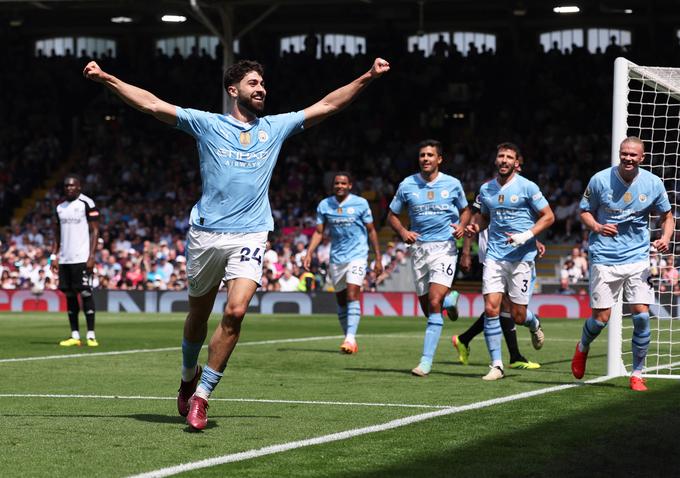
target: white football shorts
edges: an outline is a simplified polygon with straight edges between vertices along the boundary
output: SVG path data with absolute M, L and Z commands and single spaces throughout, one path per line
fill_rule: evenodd
M 417 242 L 411 246 L 411 258 L 414 274 L 416 293 L 419 297 L 427 294 L 429 290 L 429 283 L 435 283 L 451 287 L 455 274 L 457 259 L 457 249 L 455 241 L 451 240 L 446 241 L 432 242 Z
M 607 309 L 612 307 L 618 300 L 622 291 L 625 299 L 628 303 L 649 305 L 655 302 L 654 292 L 648 280 L 650 275 L 650 266 L 648 261 L 634 263 L 613 265 L 591 264 L 590 289 L 590 298 L 591 308 L 598 309 Z
M 190 228 L 187 237 L 187 271 L 189 286 L 189 296 L 199 297 L 205 294 L 222 281 L 226 281 L 236 278 L 245 278 L 250 279 L 260 285 L 262 274 L 262 262 L 264 253 L 266 249 L 267 232 L 239 233 L 213 232 Z
M 331 263 L 329 266 L 329 275 L 335 292 L 340 292 L 346 289 L 348 284 L 353 284 L 362 287 L 367 270 L 367 258 L 363 258 L 361 259 L 354 259 L 347 263 L 335 264 Z
M 483 274 L 482 291 L 484 295 L 491 293 L 505 293 L 513 303 L 520 305 L 527 305 L 533 292 L 534 278 L 534 265 L 533 261 L 520 261 L 516 262 L 502 261 L 497 261 L 487 257 L 484 263 Z

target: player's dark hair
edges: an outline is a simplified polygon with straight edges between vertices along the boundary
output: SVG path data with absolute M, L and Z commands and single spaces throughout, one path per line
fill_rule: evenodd
M 223 81 L 225 90 L 230 86 L 239 83 L 249 72 L 253 71 L 257 73 L 261 76 L 264 76 L 264 68 L 260 63 L 250 60 L 239 60 L 239 61 L 227 68 L 225 72 Z
M 333 182 L 335 182 L 335 179 L 339 176 L 343 176 L 347 177 L 350 184 L 354 183 L 353 182 L 352 174 L 347 171 L 337 171 L 334 176 L 333 178 Z
M 504 149 L 515 151 L 517 159 L 522 156 L 522 154 L 519 147 L 514 143 L 510 142 L 503 142 L 497 145 L 497 153 Z
M 419 150 L 425 147 L 433 147 L 436 149 L 437 153 L 439 156 L 443 156 L 443 151 L 442 144 L 440 141 L 433 139 L 428 139 L 421 141 L 418 145 L 418 150 Z
M 75 179 L 79 184 L 83 184 L 82 183 L 81 177 L 78 174 L 72 173 L 70 173 L 66 175 L 64 179 L 64 184 L 67 180 L 71 179 Z

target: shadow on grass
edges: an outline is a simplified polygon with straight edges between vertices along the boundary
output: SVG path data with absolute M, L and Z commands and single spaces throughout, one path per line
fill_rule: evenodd
M 378 368 L 357 368 L 347 367 L 343 370 L 356 372 L 385 373 L 394 373 L 404 375 L 412 376 L 410 369 L 400 369 Z M 448 372 L 440 371 L 435 369 L 428 375 L 435 375 L 455 377 L 472 377 L 476 378 L 482 376 L 482 374 L 473 372 L 465 373 Z M 414 377 L 414 379 L 427 379 L 427 377 Z
M 337 349 L 321 349 L 299 348 L 278 348 L 277 351 L 280 352 L 294 352 L 296 353 L 301 352 L 322 353 L 340 355 L 344 355 Z
M 582 405 L 590 399 L 586 387 L 578 394 L 568 398 L 560 394 L 545 395 L 532 402 L 532 407 L 527 407 L 527 403 L 513 402 L 505 404 L 503 413 L 494 407 L 478 411 L 475 415 L 461 414 L 419 424 L 412 429 L 412 440 L 407 444 L 402 443 L 404 435 L 396 432 L 376 436 L 370 448 L 380 449 L 403 450 L 398 459 L 385 464 L 365 463 L 363 467 L 345 468 L 344 472 L 326 476 L 349 476 L 367 478 L 392 476 L 461 477 L 602 477 L 622 476 L 631 477 L 654 477 L 677 476 L 680 469 L 680 414 L 677 407 L 680 402 L 680 382 L 656 391 L 652 388 L 661 381 L 656 381 L 648 393 L 635 393 L 615 384 L 606 384 L 620 390 L 613 390 L 594 407 L 589 408 Z M 427 436 L 441 436 L 448 427 L 452 427 L 447 443 L 433 454 Z M 454 434 L 455 429 L 470 431 L 467 435 Z M 586 386 L 606 389 L 604 383 Z M 515 421 L 510 418 L 516 410 Z

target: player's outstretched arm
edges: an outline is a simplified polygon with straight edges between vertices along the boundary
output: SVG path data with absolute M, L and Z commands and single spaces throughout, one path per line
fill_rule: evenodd
M 96 62 L 90 61 L 83 70 L 83 75 L 88 79 L 103 84 L 121 98 L 125 103 L 142 112 L 153 116 L 157 119 L 173 126 L 177 124 L 176 107 L 166 102 L 161 100 L 151 93 L 143 89 L 124 82 L 116 77 L 103 71 Z
M 309 244 L 307 250 L 306 254 L 303 260 L 303 266 L 305 270 L 309 271 L 310 269 L 313 254 L 316 249 L 321 242 L 323 237 L 324 228 L 324 224 L 318 224 L 313 234 Z
M 314 126 L 328 117 L 340 111 L 351 103 L 359 94 L 364 89 L 375 79 L 380 77 L 390 69 L 389 63 L 385 60 L 381 58 L 376 58 L 370 70 L 350 83 L 335 90 L 313 105 L 305 108 L 304 112 L 305 118 L 304 125 L 305 129 Z

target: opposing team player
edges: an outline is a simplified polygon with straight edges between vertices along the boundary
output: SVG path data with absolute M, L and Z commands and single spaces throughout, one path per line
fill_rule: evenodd
M 339 349 L 344 353 L 353 354 L 358 352 L 356 336 L 360 320 L 360 292 L 366 273 L 368 253 L 368 239 L 376 257 L 374 269 L 376 276 L 381 275 L 383 267 L 381 262 L 378 238 L 369 204 L 366 199 L 350 193 L 352 186 L 352 178 L 349 172 L 339 172 L 335 174 L 333 183 L 334 195 L 323 199 L 317 207 L 317 225 L 307 250 L 303 263 L 306 270 L 310 269 L 313 253 L 322 240 L 324 232 L 327 228 L 331 238 L 331 244 L 329 274 L 335 291 L 338 305 L 338 316 L 345 338 Z
M 553 212 L 536 184 L 521 176 L 515 170 L 520 151 L 513 143 L 505 142 L 498 145 L 495 163 L 497 172 L 496 179 L 486 183 L 480 188 L 479 197 L 481 212 L 466 229 L 467 234 L 476 234 L 489 227 L 488 244 L 483 273 L 483 290 L 485 306 L 484 333 L 492 362 L 489 372 L 484 376 L 483 380 L 497 380 L 505 376 L 501 353 L 501 328 L 499 320 L 503 298 L 507 293 L 510 304 L 510 313 L 515 323 L 528 326 L 536 338 L 536 347 L 541 348 L 545 337 L 536 318 L 527 320 L 527 308 L 534 269 L 534 259 L 537 253 L 536 236 L 548 228 L 554 221 Z
M 590 298 L 593 315 L 585 323 L 572 360 L 572 373 L 578 380 L 584 376 L 590 343 L 596 338 L 608 323 L 612 308 L 622 292 L 631 305 L 634 330 L 632 339 L 633 369 L 630 379 L 630 388 L 636 391 L 648 390 L 641 376 L 650 341 L 649 306 L 654 300 L 654 292 L 648 281 L 650 274 L 650 236 L 648 224 L 650 214 L 658 212 L 661 216 L 661 237 L 652 243 L 659 253 L 667 253 L 675 225 L 667 193 L 661 179 L 650 172 L 639 168 L 645 156 L 644 143 L 637 137 L 628 137 L 620 144 L 619 155 L 620 163 L 597 173 L 591 178 L 581 201 L 581 220 L 589 232 L 589 255 L 591 267 L 590 286 Z
M 80 346 L 82 342 L 79 331 L 79 315 L 80 307 L 78 296 L 80 294 L 87 327 L 86 344 L 93 347 L 99 345 L 95 333 L 95 305 L 92 288 L 93 269 L 95 264 L 95 253 L 99 230 L 99 212 L 92 199 L 81 193 L 81 180 L 76 174 L 69 174 L 64 181 L 65 200 L 56 206 L 55 240 L 52 252 L 53 266 L 58 268 L 59 288 L 66 296 L 67 310 L 71 331 L 71 337 L 60 342 L 59 346 Z
M 263 116 L 266 94 L 262 66 L 257 62 L 242 60 L 231 66 L 225 71 L 223 85 L 228 96 L 228 114 L 223 115 L 178 107 L 161 100 L 149 92 L 124 82 L 100 69 L 96 62 L 90 62 L 82 72 L 87 78 L 102 83 L 129 105 L 195 137 L 198 147 L 202 185 L 202 196 L 191 212 L 188 239 L 189 313 L 184 326 L 182 379 L 177 401 L 179 414 L 187 416 L 187 424 L 196 429 L 204 429 L 207 424 L 208 398 L 220 380 L 240 335 L 241 325 L 249 303 L 261 279 L 262 261 L 268 231 L 274 229 L 268 194 L 268 188 L 282 143 L 290 136 L 317 124 L 347 106 L 374 80 L 389 70 L 389 63 L 377 57 L 369 71 L 350 83 L 332 92 L 316 103 L 301 111 L 278 115 Z M 207 324 L 221 281 L 227 281 L 228 297 L 225 312 L 210 341 L 207 364 L 201 373 L 198 356 L 207 334 Z
M 414 376 L 426 377 L 430 372 L 443 325 L 442 308 L 452 304 L 444 304 L 445 298 L 451 299 L 450 289 L 455 273 L 457 258 L 457 248 L 455 240 L 462 237 L 470 218 L 470 211 L 460 180 L 440 172 L 439 168 L 443 160 L 441 142 L 430 139 L 419 143 L 419 160 L 420 172 L 412 175 L 402 181 L 390 205 L 388 223 L 400 236 L 405 243 L 412 245 L 411 256 L 414 271 L 416 292 L 422 309 L 428 319 L 426 329 L 422 354 L 419 364 L 411 371 Z M 405 207 L 409 213 L 410 230 L 402 225 L 399 215 Z
M 503 298 L 502 309 L 499 320 L 510 356 L 509 367 L 516 369 L 535 369 L 540 368 L 540 364 L 526 359 L 520 352 L 517 340 L 516 325 L 510 314 L 510 305 L 507 295 Z M 452 337 L 452 343 L 458 352 L 460 362 L 467 366 L 470 350 L 470 342 L 478 335 L 484 331 L 484 313 L 482 313 L 476 321 L 463 333 Z M 542 331 L 538 326 L 539 324 L 537 316 L 535 323 L 533 318 L 535 314 L 527 307 L 527 322 L 535 325 L 535 332 L 531 335 L 533 348 L 540 348 L 543 342 Z M 471 267 L 471 260 L 470 251 L 472 238 L 466 235 L 462 249 L 460 266 L 463 271 L 469 271 Z M 488 241 L 488 227 L 478 235 L 478 256 L 480 265 L 484 263 Z M 480 214 L 479 194 L 471 207 L 472 215 Z M 536 242 L 538 259 L 545 253 L 545 247 L 538 239 Z M 521 173 L 523 162 L 523 156 L 518 156 L 515 168 L 515 173 Z M 533 291 L 536 274 L 534 269 L 529 291 Z

